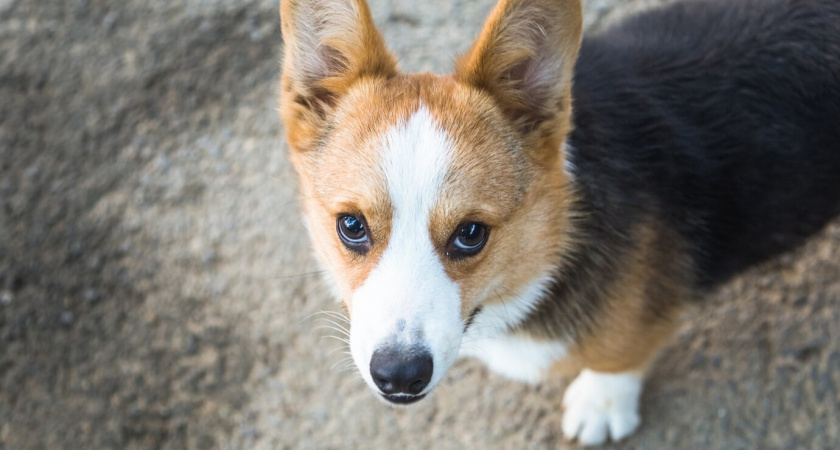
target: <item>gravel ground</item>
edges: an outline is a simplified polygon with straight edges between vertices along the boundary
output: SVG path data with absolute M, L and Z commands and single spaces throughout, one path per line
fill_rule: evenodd
M 295 185 L 275 108 L 281 44 L 276 1 L 0 0 L 0 449 L 85 448 L 562 448 L 560 405 L 565 379 L 534 387 L 506 381 L 471 361 L 458 362 L 436 394 L 413 409 L 394 410 L 380 404 L 351 370 L 343 370 L 339 345 L 312 315 L 336 307 L 328 297 L 311 258 L 295 200 Z M 643 398 L 644 428 L 619 448 L 838 448 L 840 439 L 840 224 L 836 223 L 796 253 L 738 278 L 694 312 L 654 369 Z M 455 53 L 469 46 L 493 0 L 372 0 L 375 18 L 405 69 L 447 71 Z M 591 30 L 656 1 L 588 0 L 585 20 Z

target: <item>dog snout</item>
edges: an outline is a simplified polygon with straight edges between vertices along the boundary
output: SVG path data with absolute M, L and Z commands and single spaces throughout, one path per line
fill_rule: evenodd
M 432 377 L 434 368 L 432 356 L 427 350 L 384 348 L 375 351 L 371 359 L 370 370 L 373 381 L 387 400 L 396 403 L 410 403 L 421 398 L 420 394 L 428 385 Z

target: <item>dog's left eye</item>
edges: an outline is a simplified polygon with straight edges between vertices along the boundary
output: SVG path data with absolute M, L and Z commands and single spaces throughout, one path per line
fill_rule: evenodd
M 463 258 L 475 255 L 480 252 L 486 243 L 489 232 L 489 228 L 484 224 L 473 222 L 460 225 L 450 239 L 447 248 L 446 253 L 450 258 L 457 259 Z
M 363 217 L 359 217 L 352 215 L 346 214 L 339 217 L 337 221 L 337 231 L 342 242 L 351 250 L 361 253 L 366 253 L 370 246 L 370 240 L 366 228 Z

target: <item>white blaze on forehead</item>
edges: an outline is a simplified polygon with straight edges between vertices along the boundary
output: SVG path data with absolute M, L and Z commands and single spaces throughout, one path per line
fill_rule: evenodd
M 439 200 L 441 187 L 453 154 L 453 145 L 425 107 L 421 106 L 406 122 L 391 129 L 384 137 L 382 145 L 382 165 L 393 210 L 391 231 L 386 248 L 376 266 L 362 285 L 353 295 L 352 307 L 351 350 L 355 361 L 366 381 L 374 388 L 369 371 L 370 358 L 376 349 L 387 346 L 427 348 L 434 360 L 434 374 L 427 391 L 434 387 L 457 356 L 462 332 L 460 289 L 448 276 L 431 240 L 429 226 L 431 212 Z
M 394 222 L 404 219 L 411 219 L 411 222 L 424 222 L 427 231 L 429 215 L 439 197 L 442 183 L 450 164 L 454 150 L 446 135 L 434 121 L 426 106 L 421 106 L 410 118 L 404 126 L 394 128 L 386 135 L 383 159 L 383 169 L 386 176 L 390 198 L 394 209 Z

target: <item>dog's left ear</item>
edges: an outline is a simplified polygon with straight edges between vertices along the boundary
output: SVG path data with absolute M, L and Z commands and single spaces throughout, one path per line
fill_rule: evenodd
M 574 66 L 581 42 L 582 20 L 580 0 L 500 0 L 487 21 L 480 35 L 469 51 L 457 61 L 454 75 L 457 80 L 489 92 L 511 123 L 527 138 L 536 140 L 530 144 L 556 150 L 570 128 L 571 110 L 571 86 Z
M 285 47 L 280 108 L 292 150 L 298 152 L 312 148 L 335 105 L 354 83 L 365 77 L 390 77 L 397 73 L 395 58 L 388 52 L 381 35 L 375 27 L 365 0 L 281 0 L 281 26 Z

